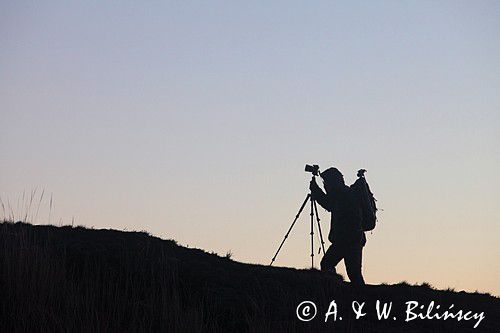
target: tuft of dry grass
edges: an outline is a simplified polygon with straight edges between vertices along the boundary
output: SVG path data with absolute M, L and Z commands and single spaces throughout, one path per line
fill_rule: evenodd
M 2 198 L 0 195 L 0 203 L 2 215 L 0 220 L 7 221 L 20 221 L 26 223 L 38 223 L 40 208 L 46 197 L 44 188 L 40 191 L 38 187 L 34 187 L 27 194 L 25 189 L 22 194 L 23 195 L 18 196 L 16 205 L 15 206 L 11 203 L 10 198 Z M 47 224 L 50 224 L 53 207 L 53 196 L 51 192 L 50 198 L 48 203 L 49 207 Z

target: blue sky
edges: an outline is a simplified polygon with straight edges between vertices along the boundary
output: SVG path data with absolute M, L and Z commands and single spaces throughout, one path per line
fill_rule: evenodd
M 500 214 L 497 210 L 500 193 L 499 169 L 500 5 L 491 1 L 321 2 L 313 4 L 302 2 L 153 2 L 139 5 L 135 2 L 14 2 L 0 4 L 0 111 L 3 125 L 0 129 L 0 196 L 15 203 L 23 193 L 37 187 L 53 194 L 55 206 L 50 223 L 70 223 L 74 216 L 77 223 L 98 228 L 146 230 L 163 237 L 176 239 L 183 244 L 224 253 L 231 250 L 238 261 L 268 263 L 306 193 L 309 177 L 303 170 L 305 162 L 341 168 L 348 182 L 354 182 L 356 170 L 363 167 L 382 208 L 379 227 L 369 237 L 364 264 L 367 282 L 429 281 L 437 286 L 489 291 L 498 294 Z M 276 264 L 299 267 L 308 266 L 307 222 L 298 225 Z M 44 203 L 36 223 L 48 223 L 48 203 Z M 322 212 L 324 222 L 330 218 Z

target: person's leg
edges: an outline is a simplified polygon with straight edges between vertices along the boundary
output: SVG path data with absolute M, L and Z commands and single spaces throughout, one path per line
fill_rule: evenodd
M 349 248 L 346 252 L 344 260 L 346 268 L 347 274 L 352 284 L 357 285 L 365 285 L 364 279 L 362 275 L 362 252 L 363 246 L 354 246 Z
M 332 244 L 327 250 L 321 261 L 321 270 L 325 271 L 329 271 L 336 272 L 335 268 L 338 263 L 343 259 L 344 255 L 344 253 L 343 248 L 335 244 Z

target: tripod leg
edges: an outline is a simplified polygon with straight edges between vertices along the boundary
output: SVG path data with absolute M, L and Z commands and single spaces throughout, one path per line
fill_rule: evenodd
M 284 237 L 274 256 L 271 261 L 270 265 L 271 267 L 275 260 L 285 241 L 288 237 L 293 227 L 300 215 L 311 195 L 309 194 L 308 194 L 305 199 L 300 208 L 287 232 Z
M 312 200 L 314 205 L 315 213 L 317 221 L 319 233 L 323 255 L 325 254 L 325 250 L 324 245 L 325 244 L 323 239 L 322 232 L 320 224 L 320 220 L 317 208 L 317 202 L 314 200 Z
M 314 225 L 313 223 L 314 217 L 314 201 L 311 197 L 310 208 L 311 209 L 310 216 L 310 226 L 311 246 L 311 269 L 314 269 L 314 235 L 313 237 L 314 233 L 313 229 Z

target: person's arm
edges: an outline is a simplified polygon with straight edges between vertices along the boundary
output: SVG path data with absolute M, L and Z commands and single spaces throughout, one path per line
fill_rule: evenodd
M 331 212 L 331 209 L 328 200 L 327 196 L 323 191 L 317 184 L 314 178 L 310 183 L 310 187 L 312 198 L 313 199 L 319 203 L 323 208 L 330 212 Z

